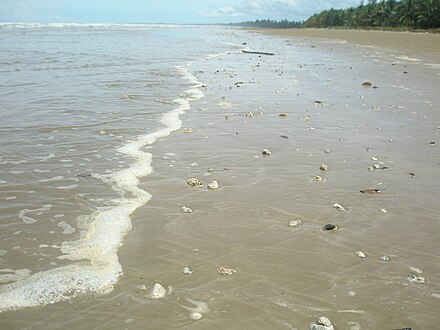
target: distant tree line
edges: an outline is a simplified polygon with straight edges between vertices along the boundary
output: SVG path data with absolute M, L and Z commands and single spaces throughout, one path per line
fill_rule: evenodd
M 363 0 L 358 7 L 352 7 L 345 9 L 332 9 L 323 11 L 313 15 L 303 22 L 283 20 L 279 21 L 273 20 L 259 20 L 252 22 L 245 22 L 240 24 L 246 26 L 269 28 L 330 28 L 334 27 L 349 28 L 406 28 L 411 30 L 416 29 L 433 29 L 440 28 L 440 0 L 403 0 L 399 1 L 395 0 L 368 0 L 366 4 Z

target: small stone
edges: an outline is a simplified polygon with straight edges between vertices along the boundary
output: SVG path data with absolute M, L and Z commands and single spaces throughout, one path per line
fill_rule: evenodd
M 333 207 L 340 211 L 345 211 L 345 208 L 341 205 L 339 203 L 335 203 L 334 202 Z
M 289 115 L 285 113 L 281 113 L 277 116 L 282 117 L 286 117 Z
M 435 146 L 436 143 L 434 141 L 430 141 L 432 142 L 429 142 L 430 147 L 431 146 Z
M 332 231 L 337 230 L 337 226 L 332 224 L 327 224 L 321 229 L 324 231 Z
M 268 149 L 264 149 L 262 152 L 263 155 L 268 156 L 272 155 L 272 152 Z
M 375 169 L 380 169 L 380 164 L 374 164 L 373 167 Z
M 187 184 L 191 186 L 199 187 L 203 186 L 203 183 L 196 178 L 191 178 L 187 180 Z
M 327 149 L 324 151 L 326 154 L 330 154 L 331 152 L 331 150 Z
M 245 114 L 245 117 L 252 117 L 255 115 L 251 112 L 249 112 Z
M 222 275 L 224 276 L 229 275 L 234 275 L 237 271 L 234 269 L 221 266 L 217 268 L 217 272 Z
M 355 253 L 358 257 L 363 258 L 367 257 L 366 256 L 366 254 L 364 252 L 360 251 L 356 251 Z
M 315 181 L 321 182 L 322 181 L 326 181 L 326 179 L 318 175 L 316 176 L 315 177 Z
M 328 169 L 328 166 L 325 164 L 321 164 L 320 169 L 320 170 L 325 171 L 329 170 Z
M 191 275 L 193 273 L 193 269 L 189 268 L 191 267 L 185 266 L 187 267 L 184 267 L 182 271 L 183 271 L 183 273 L 187 275 Z
M 297 227 L 301 225 L 302 221 L 298 219 L 299 220 L 291 220 L 288 225 L 290 227 Z
M 380 260 L 382 261 L 386 261 L 384 262 L 390 261 L 390 257 L 386 255 L 382 255 L 384 256 L 381 256 Z
M 316 322 L 309 325 L 309 329 L 312 330 L 334 330 L 334 328 L 330 321 L 327 317 L 321 316 Z
M 390 142 L 393 142 L 393 140 L 391 139 L 387 140 Z
M 145 291 L 148 289 L 146 285 L 144 284 L 139 284 L 141 285 L 137 285 L 136 288 L 140 290 Z
M 198 320 L 202 318 L 203 317 L 202 313 L 196 312 L 191 312 L 190 315 L 190 319 L 194 320 Z
M 210 174 L 211 173 L 215 171 L 215 169 L 213 168 L 211 168 L 207 170 Z
M 151 298 L 155 299 L 159 299 L 165 297 L 167 294 L 167 289 L 164 288 L 161 284 L 157 283 L 155 283 L 153 288 L 151 292 L 148 296 Z
M 387 213 L 388 212 L 387 209 L 383 208 L 382 208 L 379 210 L 383 213 Z
M 184 213 L 191 213 L 194 211 L 190 208 L 185 206 L 182 206 L 181 211 Z
M 414 275 L 408 275 L 407 280 L 412 283 L 422 284 L 426 283 L 426 281 L 425 277 L 418 276 Z
M 219 188 L 218 182 L 216 181 L 211 181 L 213 182 L 209 183 L 207 187 L 208 187 L 208 189 L 214 190 Z
M 367 81 L 365 82 L 363 82 L 362 85 L 364 87 L 371 87 L 372 85 L 372 83 Z
M 381 193 L 381 190 L 377 189 L 367 189 L 363 190 L 360 190 L 361 194 L 362 193 L 372 194 Z

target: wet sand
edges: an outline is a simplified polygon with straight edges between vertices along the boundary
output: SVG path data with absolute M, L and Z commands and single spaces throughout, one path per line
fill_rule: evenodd
M 326 29 L 260 29 L 263 33 L 276 36 L 289 37 L 325 38 L 330 39 L 343 40 L 352 43 L 383 48 L 389 48 L 406 49 L 417 52 L 426 52 L 434 54 L 440 54 L 440 34 L 432 33 L 407 32 L 385 31 L 350 30 Z
M 106 296 L 81 298 L 45 307 L 43 319 L 39 308 L 1 315 L 6 326 L 27 328 L 42 329 L 110 328 L 140 329 L 304 329 L 322 315 L 329 317 L 336 329 L 433 329 L 439 325 L 440 291 L 439 197 L 440 193 L 439 149 L 440 139 L 439 57 L 434 54 L 420 60 L 415 53 L 366 48 L 348 43 L 303 37 L 281 38 L 250 34 L 248 38 L 238 37 L 250 50 L 274 52 L 274 57 L 243 54 L 240 50 L 193 64 L 190 69 L 206 87 L 201 88 L 206 97 L 192 103 L 192 109 L 182 116 L 183 129 L 152 146 L 154 172 L 139 185 L 154 196 L 150 203 L 134 212 L 133 225 L 118 253 L 124 272 L 114 292 Z M 161 299 L 145 298 L 156 282 L 170 288 L 169 295 Z M 193 177 L 203 180 L 204 188 L 190 187 L 185 181 Z M 408 275 L 426 276 L 426 283 L 419 284 L 408 281 Z M 233 268 L 236 274 L 223 276 L 216 271 L 221 266 Z M 321 230 L 325 224 L 336 224 L 339 230 L 327 232 Z M 206 183 L 218 180 L 219 190 L 207 190 Z M 201 320 L 190 320 L 190 311 L 201 311 Z M 381 194 L 362 194 L 361 189 L 381 189 Z M 194 213 L 181 213 L 181 206 L 191 207 Z M 195 270 L 190 276 L 183 273 L 185 265 Z M 289 221 L 302 220 L 298 227 L 289 227 Z M 264 148 L 272 150 L 270 157 L 261 155 Z M 356 251 L 364 251 L 367 258 L 358 258 Z M 209 311 L 196 306 L 200 302 L 207 304 Z M 345 211 L 334 209 L 335 202 L 341 204 Z M 372 87 L 361 86 L 364 81 L 372 82 Z M 329 166 L 327 171 L 320 170 L 321 163 Z M 183 128 L 191 128 L 193 133 L 185 133 Z M 318 174 L 326 181 L 315 181 Z

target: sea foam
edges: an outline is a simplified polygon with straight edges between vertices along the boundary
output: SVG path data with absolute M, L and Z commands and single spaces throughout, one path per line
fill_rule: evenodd
M 195 77 L 189 73 L 186 67 L 177 67 L 182 77 L 190 82 L 194 88 L 185 92 L 185 98 L 176 99 L 177 108 L 162 115 L 160 122 L 165 126 L 154 132 L 140 136 L 136 139 L 119 148 L 118 152 L 135 160 L 128 168 L 108 174 L 94 176 L 110 184 L 113 190 L 118 193 L 121 198 L 113 202 L 113 206 L 98 209 L 90 215 L 81 217 L 85 226 L 78 240 L 64 242 L 61 246 L 62 255 L 58 259 L 77 261 L 73 264 L 40 272 L 0 287 L 0 312 L 17 309 L 51 304 L 69 299 L 84 294 L 105 294 L 111 292 L 123 271 L 118 259 L 117 252 L 122 243 L 124 237 L 132 227 L 130 216 L 136 209 L 148 203 L 152 196 L 146 191 L 139 187 L 139 179 L 152 173 L 152 154 L 141 150 L 145 147 L 181 128 L 182 124 L 180 116 L 190 109 L 190 102 L 202 98 L 204 94 L 195 88 L 202 86 Z M 23 221 L 27 220 L 25 216 L 26 212 L 37 210 L 23 210 L 20 215 Z

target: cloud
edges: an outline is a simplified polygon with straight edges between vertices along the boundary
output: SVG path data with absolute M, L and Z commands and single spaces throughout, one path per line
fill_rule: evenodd
M 218 8 L 211 8 L 210 10 L 206 11 L 201 11 L 199 12 L 202 16 L 209 17 L 230 16 L 231 17 L 241 16 L 244 15 L 239 12 L 237 12 L 234 8 L 229 6 L 224 6 L 226 7 Z
M 243 17 L 249 20 L 266 18 L 277 19 L 304 20 L 315 13 L 332 8 L 346 8 L 359 5 L 360 0 L 317 0 L 313 1 L 307 0 L 244 0 L 232 7 L 215 8 L 211 8 L 208 12 L 204 12 L 204 16 L 219 17 L 219 16 L 228 17 Z
M 38 11 L 33 9 L 29 4 L 22 2 L 24 3 L 0 3 L 0 21 L 19 21 L 23 22 L 46 21 L 54 22 L 63 21 L 69 21 L 69 19 L 60 15 L 59 15 L 52 11 L 52 12 L 44 14 Z

